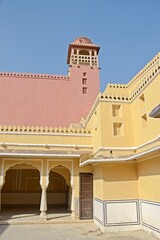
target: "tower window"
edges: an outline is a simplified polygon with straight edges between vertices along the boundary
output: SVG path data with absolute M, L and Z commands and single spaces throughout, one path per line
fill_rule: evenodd
M 82 78 L 82 84 L 86 85 L 87 83 L 87 78 Z
M 88 74 L 85 72 L 83 72 L 83 76 L 86 76 Z
M 142 127 L 144 130 L 147 126 L 147 117 L 146 112 L 145 114 L 141 116 L 142 126 Z
M 116 136 L 122 136 L 123 134 L 123 127 L 122 123 L 113 123 L 113 135 Z
M 121 105 L 112 105 L 112 116 L 117 117 L 121 117 L 122 113 L 122 109 Z
M 83 87 L 82 89 L 82 93 L 85 94 L 87 94 L 87 87 Z

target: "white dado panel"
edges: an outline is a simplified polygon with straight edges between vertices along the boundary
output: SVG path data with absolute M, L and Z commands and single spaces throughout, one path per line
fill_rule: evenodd
M 141 205 L 142 221 L 142 225 L 152 230 L 160 233 L 160 203 L 156 202 L 141 200 Z
M 140 224 L 139 213 L 139 204 L 138 200 L 123 200 L 121 201 L 105 201 L 105 226 L 118 226 L 133 225 Z
M 98 199 L 94 199 L 94 218 L 103 225 L 104 223 L 104 210 L 103 201 Z

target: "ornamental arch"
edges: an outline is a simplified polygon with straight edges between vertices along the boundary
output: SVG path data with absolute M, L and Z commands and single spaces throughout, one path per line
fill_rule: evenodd
M 71 199 L 71 177 L 70 168 L 64 164 L 64 165 L 60 163 L 56 164 L 53 164 L 51 168 L 49 169 L 48 178 L 49 178 L 49 182 L 47 190 L 47 198 L 48 208 L 48 212 L 50 211 L 51 207 L 59 207 L 59 210 L 61 207 L 61 211 L 70 211 Z
M 21 206 L 34 207 L 32 206 L 39 208 L 41 196 L 40 176 L 40 172 L 36 165 L 28 162 L 22 161 L 15 161 L 15 162 L 9 165 L 7 162 L 6 166 L 4 163 L 4 179 L 3 186 L 1 192 L 1 200 L 2 210 L 4 206 L 5 207 L 9 207 L 12 206 L 17 207 Z

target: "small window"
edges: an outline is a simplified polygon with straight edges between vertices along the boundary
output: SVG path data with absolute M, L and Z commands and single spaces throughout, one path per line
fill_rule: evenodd
M 143 93 L 139 98 L 140 107 L 141 109 L 145 107 L 145 98 Z
M 87 87 L 83 87 L 82 89 L 82 93 L 85 94 L 87 94 Z
M 143 129 L 147 128 L 147 115 L 145 114 L 141 116 L 142 126 Z
M 145 102 L 144 94 L 143 94 L 138 98 L 142 101 Z
M 121 105 L 112 105 L 112 116 L 117 117 L 121 117 L 122 113 L 122 109 Z
M 123 127 L 122 123 L 113 123 L 113 135 L 116 136 L 123 136 Z
M 87 84 L 87 78 L 82 78 L 82 84 L 85 85 Z
M 85 72 L 83 72 L 83 76 L 86 76 L 88 74 Z

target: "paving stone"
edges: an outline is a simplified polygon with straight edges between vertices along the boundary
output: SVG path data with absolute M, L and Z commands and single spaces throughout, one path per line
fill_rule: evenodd
M 157 239 L 141 231 L 124 232 L 112 233 L 107 233 L 103 234 L 93 223 L 74 223 L 70 224 L 66 223 L 67 224 L 44 224 L 16 225 L 1 225 L 0 228 L 0 240 L 54 240 L 52 239 L 59 240 L 155 240 Z

